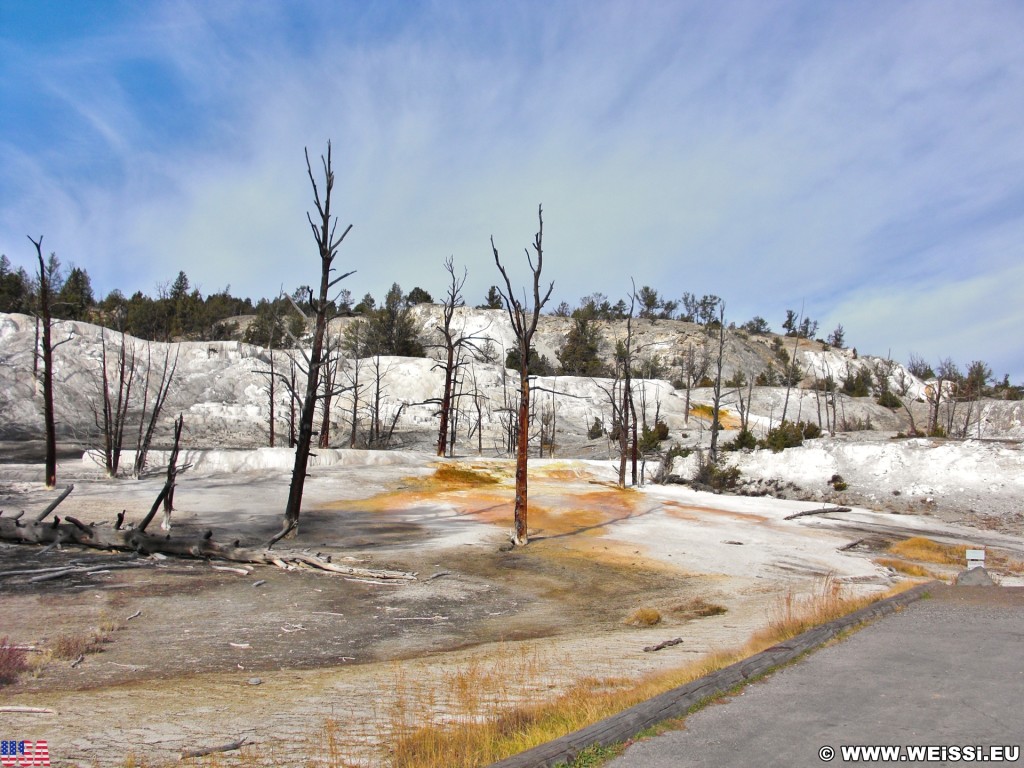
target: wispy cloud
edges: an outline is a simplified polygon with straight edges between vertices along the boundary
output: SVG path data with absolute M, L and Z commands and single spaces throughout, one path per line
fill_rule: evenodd
M 342 257 L 360 270 L 349 282 L 354 293 L 382 293 L 392 281 L 439 291 L 446 255 L 469 266 L 471 301 L 495 281 L 488 237 L 514 262 L 533 238 L 538 203 L 544 202 L 548 269 L 559 297 L 570 301 L 596 290 L 620 297 L 632 276 L 674 298 L 686 291 L 722 294 L 737 323 L 761 313 L 777 326 L 787 308 L 801 305 L 825 327 L 840 323 L 862 351 L 982 357 L 1019 380 L 1024 377 L 1024 352 L 1011 333 L 991 344 L 991 329 L 1020 321 L 1011 296 L 1024 290 L 1020 265 L 1024 232 L 1024 139 L 1019 130 L 1024 74 L 1024 9 L 1013 3 L 474 3 L 195 3 L 180 1 L 123 7 L 121 15 L 47 43 L 19 44 L 16 18 L 0 43 L 24 90 L 4 85 L 4 98 L 47 123 L 40 143 L 25 119 L 0 129 L 0 248 L 18 262 L 26 232 L 41 233 L 62 256 L 88 268 L 101 289 L 147 290 L 183 269 L 202 287 L 265 295 L 316 277 L 305 213 L 311 203 L 302 150 L 317 157 L 333 140 L 340 218 L 355 225 Z

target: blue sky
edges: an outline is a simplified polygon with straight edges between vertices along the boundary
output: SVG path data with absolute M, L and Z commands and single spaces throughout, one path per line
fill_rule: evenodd
M 536 232 L 538 203 L 545 207 L 545 280 L 555 280 L 555 303 L 599 291 L 615 300 L 627 294 L 631 277 L 673 299 L 685 292 L 720 294 L 736 324 L 762 314 L 777 331 L 788 308 L 803 309 L 826 333 L 840 323 L 862 353 L 988 361 L 997 376 L 1024 383 L 1024 3 L 977 0 L 752 2 L 401 2 L 0 0 L 0 249 L 17 265 L 31 266 L 31 236 L 44 235 L 44 249 L 90 272 L 96 293 L 154 291 L 182 270 L 207 294 L 229 286 L 235 295 L 267 296 L 317 279 L 316 248 L 304 216 L 313 206 L 302 149 L 317 159 L 331 139 L 337 179 L 335 205 L 342 225 L 354 224 L 338 258 L 353 295 L 383 294 L 393 281 L 442 294 L 446 256 L 468 269 L 467 300 L 476 304 L 498 277 L 490 252 L 491 235 L 520 283 L 527 279 L 524 251 Z

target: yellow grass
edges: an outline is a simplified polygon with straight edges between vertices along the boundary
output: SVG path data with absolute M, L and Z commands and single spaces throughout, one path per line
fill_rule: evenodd
M 683 685 L 777 644 L 804 631 L 914 585 L 908 583 L 883 595 L 856 598 L 846 595 L 834 579 L 826 578 L 812 595 L 787 594 L 774 602 L 767 625 L 742 647 L 710 654 L 676 669 L 653 674 L 641 679 L 583 679 L 559 695 L 551 695 L 552 682 L 543 675 L 553 660 L 540 658 L 535 651 L 502 652 L 490 661 L 473 661 L 444 676 L 439 687 L 436 682 L 411 680 L 396 665 L 395 700 L 380 711 L 378 725 L 382 749 L 373 764 L 395 768 L 467 768 L 486 765 L 584 727 L 673 688 Z M 345 755 L 346 723 L 331 718 L 310 735 L 309 751 L 302 764 L 340 768 L 365 764 Z M 268 765 L 263 756 L 244 747 L 240 756 L 212 756 L 187 763 L 209 767 Z M 125 766 L 146 765 L 131 757 Z
M 941 544 L 924 537 L 915 537 L 891 544 L 887 551 L 901 558 L 918 562 L 957 566 L 961 568 L 966 567 L 966 550 L 970 548 L 980 548 L 968 544 L 954 545 Z M 1024 574 L 1024 562 L 1009 557 L 998 552 L 986 551 L 986 560 L 985 564 L 987 568 L 1005 573 L 1019 575 Z M 879 564 L 891 567 L 908 575 L 934 577 L 932 572 L 922 567 L 916 568 L 911 564 L 885 558 L 876 560 Z
M 110 637 L 105 633 L 99 632 L 97 633 L 71 634 L 64 634 L 57 637 L 50 648 L 53 658 L 66 660 L 73 659 L 85 654 L 98 653 L 102 650 L 103 644 L 110 642 Z
M 890 553 L 909 560 L 939 564 L 966 566 L 966 555 L 967 545 L 947 545 L 936 542 L 924 537 L 913 537 L 893 544 L 887 549 Z
M 884 567 L 888 567 L 900 573 L 913 577 L 934 578 L 934 574 L 922 565 L 892 558 L 876 558 L 875 562 Z
M 643 607 L 635 610 L 626 619 L 624 623 L 629 626 L 638 627 L 649 627 L 658 624 L 662 619 L 661 613 L 657 609 L 649 607 Z
M 514 702 L 511 707 L 490 713 L 478 709 L 453 721 L 451 716 L 426 722 L 421 714 L 415 727 L 395 730 L 396 736 L 391 742 L 389 764 L 395 768 L 466 768 L 490 763 L 579 729 L 673 688 L 684 684 L 750 656 L 813 627 L 861 608 L 881 597 L 849 598 L 832 578 L 827 578 L 815 594 L 804 597 L 786 595 L 775 605 L 767 627 L 758 633 L 742 648 L 712 654 L 677 669 L 652 675 L 637 681 L 584 680 L 557 697 L 546 700 L 542 697 Z M 478 700 L 486 687 L 477 679 L 472 687 Z M 403 708 L 403 712 L 418 710 L 411 702 Z
M 994 569 L 1005 573 L 1017 575 L 1024 575 L 1024 561 L 1016 560 L 994 552 L 986 552 L 986 567 L 990 569 Z
M 708 617 L 723 614 L 727 612 L 727 607 L 718 604 L 710 602 L 700 597 L 696 597 L 671 609 L 673 613 L 685 618 L 689 618 Z

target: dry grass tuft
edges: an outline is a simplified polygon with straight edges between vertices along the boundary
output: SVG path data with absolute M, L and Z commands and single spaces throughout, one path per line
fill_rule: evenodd
M 443 676 L 440 684 L 407 676 L 407 672 L 396 665 L 395 700 L 380 705 L 376 727 L 380 752 L 372 764 L 401 768 L 473 768 L 491 763 L 579 729 L 671 689 L 687 683 L 757 653 L 817 624 L 846 614 L 897 591 L 865 598 L 848 598 L 834 579 L 827 578 L 813 594 L 800 597 L 789 595 L 779 600 L 767 629 L 753 637 L 744 647 L 709 655 L 676 669 L 657 673 L 641 679 L 584 679 L 557 695 L 552 694 L 552 680 L 546 672 L 564 665 L 564 661 L 539 657 L 536 651 L 526 650 L 499 653 L 490 661 L 475 660 Z M 331 717 L 299 747 L 303 754 L 316 756 L 314 764 L 349 768 L 357 764 L 347 750 L 352 724 Z M 260 767 L 268 765 L 264 757 L 244 751 L 238 758 L 232 757 L 229 765 Z M 215 754 L 195 763 L 206 768 L 221 768 L 229 762 Z M 135 761 L 123 765 L 141 768 L 147 763 Z
M 842 585 L 830 574 L 822 580 L 816 591 L 802 596 L 789 592 L 778 599 L 771 607 L 767 626 L 752 637 L 751 644 L 759 650 L 784 641 L 812 628 L 850 613 L 876 601 L 878 596 L 854 598 L 846 594 Z
M 652 675 L 638 681 L 585 679 L 555 698 L 535 684 L 536 672 L 493 669 L 486 674 L 467 668 L 465 685 L 453 686 L 455 690 L 472 690 L 472 701 L 461 702 L 472 710 L 449 706 L 432 715 L 423 704 L 437 702 L 433 696 L 423 699 L 400 697 L 400 718 L 393 719 L 387 754 L 383 756 L 393 768 L 464 768 L 485 765 L 566 734 L 757 653 L 820 623 L 842 616 L 890 594 L 859 598 L 848 598 L 834 579 L 827 578 L 816 593 L 800 598 L 790 595 L 781 600 L 767 628 L 753 637 L 744 648 L 712 654 L 677 669 Z M 509 699 L 509 691 L 519 691 Z
M 650 607 L 642 607 L 635 610 L 625 619 L 624 623 L 629 626 L 638 627 L 648 627 L 656 625 L 662 621 L 662 614 L 657 609 Z
M 874 562 L 881 566 L 890 568 L 900 573 L 913 577 L 932 578 L 937 577 L 933 573 L 922 565 L 892 558 L 876 558 Z
M 100 618 L 98 629 L 100 635 L 108 635 L 114 632 L 123 630 L 127 628 L 127 624 L 111 614 L 104 613 Z
M 1014 575 L 1024 575 L 1024 561 L 1016 560 L 996 552 L 986 551 L 986 560 L 985 565 L 987 569 Z
M 29 668 L 26 651 L 15 647 L 8 637 L 2 637 L 0 641 L 0 686 L 14 682 L 19 675 Z
M 58 636 L 50 648 L 53 658 L 59 659 L 75 659 L 83 655 L 102 652 L 104 644 L 110 642 L 110 638 L 108 634 L 100 632 L 73 634 L 66 634 Z
M 728 610 L 725 606 L 715 603 L 710 602 L 701 597 L 695 597 L 673 608 L 672 613 L 684 618 L 696 618 L 707 617 L 725 614 Z
M 890 553 L 909 560 L 939 564 L 966 566 L 966 555 L 967 545 L 947 545 L 936 542 L 924 537 L 913 537 L 893 544 L 887 549 Z

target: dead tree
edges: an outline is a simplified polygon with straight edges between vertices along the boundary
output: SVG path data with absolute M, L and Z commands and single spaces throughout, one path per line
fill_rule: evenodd
M 716 360 L 716 375 L 714 383 L 710 450 L 709 456 L 712 463 L 716 463 L 718 458 L 718 437 L 721 429 L 720 418 L 722 387 L 722 376 L 725 342 L 724 301 L 719 300 L 719 308 L 718 349 Z
M 147 418 L 147 410 L 149 406 L 150 378 L 152 371 L 151 345 L 147 342 L 147 371 L 144 385 L 142 411 L 141 411 L 133 474 L 138 479 L 145 470 L 148 455 L 159 419 L 166 402 L 174 377 L 178 360 L 179 349 L 175 345 L 175 356 L 172 363 L 170 356 L 170 346 L 165 347 L 165 355 L 151 409 Z
M 344 348 L 351 357 L 352 362 L 351 371 L 346 367 L 344 372 L 348 382 L 347 390 L 351 392 L 352 401 L 349 407 L 350 429 L 348 440 L 348 448 L 355 448 L 357 443 L 359 421 L 360 397 L 363 390 L 360 381 L 361 353 L 365 342 L 362 340 L 364 329 L 364 321 L 357 320 L 348 326 L 345 332 L 344 343 Z
M 491 246 L 496 265 L 505 282 L 505 291 L 499 290 L 512 324 L 520 352 L 518 417 L 516 483 L 514 523 L 511 539 L 514 546 L 526 545 L 528 541 L 527 517 L 528 513 L 528 484 L 527 473 L 530 403 L 529 360 L 533 337 L 537 327 L 541 310 L 549 299 L 554 285 L 552 280 L 545 294 L 541 295 L 540 277 L 543 265 L 543 228 L 542 207 L 538 206 L 539 227 L 533 245 L 536 255 L 536 264 L 526 248 L 527 261 L 532 273 L 533 302 L 531 308 L 525 307 L 526 297 L 521 301 L 516 297 L 506 270 L 502 265 L 492 235 Z
M 170 531 L 170 514 L 173 510 L 174 492 L 178 473 L 190 467 L 192 465 L 178 466 L 178 460 L 180 449 L 180 442 L 184 423 L 183 414 L 179 414 L 174 425 L 174 440 L 168 464 L 166 479 L 167 491 L 163 499 L 164 517 L 160 527 L 166 531 Z
M 39 268 L 38 279 L 38 303 L 37 326 L 41 323 L 41 356 L 43 364 L 43 396 L 45 439 L 45 483 L 48 488 L 56 487 L 56 465 L 57 459 L 53 385 L 53 371 L 52 314 L 51 303 L 53 291 L 50 281 L 50 275 L 44 263 L 41 249 L 42 235 L 37 241 L 28 236 L 36 249 Z
M 313 431 L 313 425 L 323 358 L 324 340 L 330 306 L 329 292 L 339 282 L 354 272 L 348 272 L 332 279 L 332 264 L 338 249 L 353 226 L 349 224 L 340 236 L 336 235 L 337 218 L 331 214 L 331 199 L 334 183 L 331 155 L 331 145 L 328 141 L 327 155 L 321 157 L 325 180 L 324 194 L 322 198 L 313 173 L 307 149 L 305 153 L 308 176 L 312 186 L 318 217 L 317 221 L 307 212 L 307 218 L 318 247 L 321 266 L 321 278 L 317 297 L 309 288 L 309 303 L 315 315 L 312 344 L 307 361 L 307 378 L 299 425 L 294 464 L 282 529 L 268 543 L 269 547 L 285 536 L 294 535 L 298 525 Z
M 129 356 L 128 351 L 129 345 L 123 332 L 121 334 L 121 343 L 114 366 L 114 391 L 112 391 L 108 365 L 106 330 L 101 328 L 101 404 L 94 407 L 94 420 L 102 439 L 104 466 L 109 477 L 117 477 L 131 395 L 137 372 L 136 352 L 133 345 Z
M 689 424 L 690 410 L 691 389 L 699 384 L 706 376 L 711 363 L 711 357 L 707 337 L 702 336 L 699 348 L 692 342 L 688 345 L 685 355 L 680 362 L 681 371 L 686 390 L 684 409 L 685 407 L 684 422 Z
M 275 447 L 276 441 L 276 381 L 277 377 L 274 351 L 276 338 L 279 333 L 280 321 L 276 303 L 270 303 L 270 315 L 267 327 L 267 362 L 269 366 L 269 371 L 254 371 L 255 373 L 266 376 L 268 380 L 268 400 L 269 410 L 268 419 L 269 447 Z
M 799 381 L 793 381 L 797 378 L 799 369 L 798 364 L 798 352 L 800 336 L 800 331 L 793 330 L 793 351 L 790 366 L 785 370 L 786 389 L 782 414 L 781 421 L 786 421 L 786 419 L 791 391 L 794 384 L 799 384 Z M 802 307 L 800 317 L 804 316 Z
M 322 405 L 322 417 L 318 443 L 318 448 L 328 448 L 330 443 L 330 422 L 331 408 L 334 397 L 339 393 L 336 384 L 340 362 L 341 339 L 337 337 L 330 338 L 329 331 L 325 340 L 325 354 L 323 362 L 322 389 L 321 397 Z
M 443 303 L 441 322 L 435 327 L 442 339 L 442 353 L 444 357 L 439 366 L 443 370 L 444 376 L 443 388 L 439 406 L 439 428 L 436 450 L 437 456 L 444 456 L 449 445 L 454 452 L 455 429 L 451 425 L 454 415 L 454 394 L 457 372 L 463 362 L 462 352 L 467 348 L 476 348 L 476 342 L 480 338 L 478 334 L 468 334 L 453 327 L 453 320 L 457 309 L 465 304 L 462 291 L 467 276 L 464 268 L 461 278 L 456 275 L 452 258 L 448 256 L 444 266 L 449 275 L 447 294 Z

